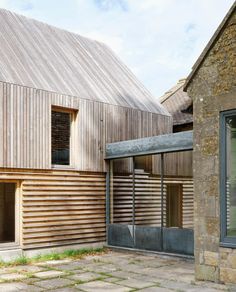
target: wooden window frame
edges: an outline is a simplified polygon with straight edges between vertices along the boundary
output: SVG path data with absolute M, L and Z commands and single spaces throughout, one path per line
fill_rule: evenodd
M 22 191 L 21 182 L 18 180 L 0 180 L 0 183 L 10 183 L 15 184 L 16 188 L 15 189 L 15 240 L 14 242 L 0 243 L 0 250 L 6 250 L 18 248 L 22 245 Z
M 226 133 L 226 118 L 232 116 L 236 115 L 236 109 L 222 112 L 220 114 L 220 169 L 220 224 L 221 228 L 220 237 L 220 245 L 224 247 L 235 248 L 236 248 L 236 235 L 235 237 L 231 236 L 227 236 L 227 203 L 226 184 L 227 162 L 227 152 L 226 154 L 227 149 L 226 140 L 227 142 Z
M 52 164 L 51 152 L 52 150 L 52 145 L 50 142 L 50 155 L 51 165 L 53 169 L 75 169 L 76 165 L 76 160 L 77 140 L 78 142 L 77 135 L 77 118 L 78 110 L 72 108 L 68 108 L 52 105 L 51 108 L 51 114 L 53 110 L 54 111 L 59 112 L 66 113 L 70 114 L 70 150 L 69 148 L 70 154 L 70 164 L 68 165 Z M 50 134 L 50 138 L 52 139 L 52 137 Z M 52 124 L 50 127 L 51 132 L 51 128 Z

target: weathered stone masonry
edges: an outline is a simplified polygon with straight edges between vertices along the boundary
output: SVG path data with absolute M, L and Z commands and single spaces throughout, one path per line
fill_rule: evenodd
M 220 212 L 219 165 L 219 119 L 220 111 L 228 110 L 236 108 L 236 13 L 234 8 L 233 13 L 227 22 L 218 39 L 209 51 L 204 60 L 195 74 L 187 89 L 188 93 L 193 100 L 194 136 L 194 152 L 193 157 L 194 178 L 195 214 L 195 247 L 196 275 L 197 279 L 206 280 L 228 282 L 236 283 L 236 249 L 226 248 L 220 247 Z

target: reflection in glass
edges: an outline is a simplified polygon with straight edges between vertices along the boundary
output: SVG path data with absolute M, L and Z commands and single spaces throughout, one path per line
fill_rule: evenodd
M 128 225 L 132 224 L 133 220 L 133 167 L 132 158 L 121 158 L 123 159 L 118 159 L 111 161 L 110 196 L 110 223 L 123 224 Z
M 226 191 L 227 197 L 226 195 L 227 205 L 227 236 L 236 236 L 236 116 L 231 116 L 226 119 L 226 163 L 227 167 L 226 174 L 227 179 L 226 180 Z

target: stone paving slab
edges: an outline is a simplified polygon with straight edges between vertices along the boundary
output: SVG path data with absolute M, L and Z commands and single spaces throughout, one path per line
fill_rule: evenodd
M 205 292 L 217 292 L 222 291 L 222 290 L 211 288 L 207 288 L 201 287 L 200 291 L 198 286 L 197 288 L 196 286 L 196 288 L 186 290 L 186 291 L 191 292 L 200 292 L 198 291 Z
M 119 281 L 118 283 L 119 285 L 126 286 L 132 288 L 140 289 L 149 287 L 154 286 L 155 286 L 155 283 L 136 279 L 126 279 L 128 280 Z
M 147 292 L 172 292 L 174 291 L 166 288 L 158 287 L 148 287 L 150 288 L 146 288 L 138 291 Z
M 42 289 L 37 287 L 25 284 L 25 283 L 16 282 L 14 283 L 4 283 L 0 284 L 0 291 L 3 292 L 13 292 L 20 291 L 35 292 L 42 291 Z
M 26 278 L 26 276 L 22 274 L 14 273 L 10 273 L 8 274 L 4 274 L 0 275 L 0 280 L 10 281 L 14 281 L 19 280 Z
M 109 278 L 104 278 L 103 281 L 113 283 L 115 283 L 123 280 L 124 279 L 113 277 L 107 277 Z
M 112 272 L 108 274 L 111 275 L 113 277 L 115 277 L 123 279 L 128 279 L 137 277 L 138 275 L 132 272 L 122 271 L 114 271 L 116 272 Z
M 132 279 L 137 279 L 142 281 L 151 282 L 152 282 L 159 285 L 160 284 L 164 281 L 166 280 L 164 279 L 157 278 L 159 277 L 156 274 L 155 276 L 151 275 L 139 274 L 135 274 L 129 277 Z
M 105 278 L 105 277 L 99 274 L 90 272 L 84 272 L 86 273 L 72 275 L 67 277 L 67 278 L 75 281 L 79 281 L 86 282 L 97 279 Z
M 93 265 L 91 267 L 91 265 L 84 268 L 84 270 L 93 271 L 100 273 L 109 273 L 114 272 L 120 269 L 121 268 L 119 268 L 113 264 L 105 264 L 101 265 L 97 265 L 99 266 Z
M 230 290 L 230 285 L 219 284 L 217 283 L 202 281 L 195 281 L 196 286 L 198 287 L 205 288 L 203 287 L 218 289 L 228 291 Z M 234 286 L 235 292 L 236 290 L 236 288 L 234 284 L 233 286 L 232 287 Z
M 61 265 L 57 265 L 56 268 L 60 270 L 69 271 L 77 270 L 77 273 L 81 272 L 79 271 L 84 272 L 82 269 L 82 267 L 76 262 L 70 262 L 72 263 Z M 84 266 L 83 267 L 84 269 Z
M 77 285 L 78 288 L 84 291 L 89 292 L 102 292 L 106 291 L 111 292 L 127 292 L 132 290 L 129 288 L 120 286 L 113 283 L 109 283 L 101 281 L 93 281 L 83 284 Z
M 79 290 L 75 288 L 67 287 L 64 288 L 54 289 L 53 288 L 53 292 L 78 292 Z
M 45 271 L 45 268 L 43 267 L 32 265 L 19 265 L 21 266 L 16 266 L 11 269 L 11 270 L 23 272 L 30 273 L 34 273 L 38 272 Z
M 198 288 L 198 289 L 200 288 L 195 285 L 187 284 L 189 283 L 175 281 L 167 280 L 168 281 L 163 281 L 161 284 L 162 287 L 166 288 L 179 290 L 184 291 L 189 291 L 190 289 L 194 289 Z
M 59 278 L 56 278 L 52 279 L 42 280 L 34 283 L 34 285 L 36 285 L 42 288 L 49 289 L 53 289 L 67 286 L 72 285 L 73 285 L 73 281 L 69 280 L 70 279 Z
M 34 276 L 38 278 L 51 278 L 60 277 L 58 276 L 66 275 L 66 273 L 62 271 L 50 270 L 48 271 L 46 271 L 34 273 Z

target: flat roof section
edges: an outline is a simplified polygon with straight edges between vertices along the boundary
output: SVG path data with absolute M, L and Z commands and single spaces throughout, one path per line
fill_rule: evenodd
M 121 142 L 110 143 L 106 145 L 106 151 L 105 158 L 106 160 L 122 158 L 136 156 L 149 155 L 165 153 L 185 151 L 193 150 L 193 131 L 186 131 L 182 132 L 174 133 L 162 135 L 132 140 L 121 141 Z

